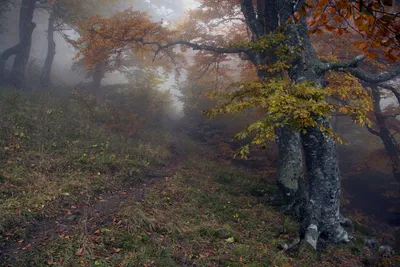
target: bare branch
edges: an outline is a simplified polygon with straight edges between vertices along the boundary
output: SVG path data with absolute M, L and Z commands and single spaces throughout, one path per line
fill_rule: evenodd
M 379 137 L 380 137 L 380 132 L 377 131 L 368 126 L 366 126 L 366 128 L 370 133 Z
M 348 72 L 357 78 L 365 82 L 372 84 L 376 84 L 388 81 L 400 75 L 400 63 L 391 71 L 378 73 L 369 73 L 363 70 L 358 67 L 359 63 L 365 59 L 365 55 L 360 55 L 356 57 L 351 61 L 345 62 L 319 62 L 319 67 L 321 71 L 336 70 Z
M 192 43 L 187 41 L 181 40 L 174 41 L 166 43 L 167 44 L 162 45 L 156 42 L 149 42 L 137 40 L 141 43 L 144 44 L 155 45 L 159 47 L 159 50 L 164 49 L 178 45 L 184 45 L 190 47 L 194 50 L 200 50 L 209 51 L 221 54 L 228 54 L 245 53 L 249 51 L 251 49 L 244 47 L 235 47 L 229 48 L 219 47 L 201 44 Z
M 330 62 L 324 63 L 326 62 L 321 62 L 319 67 L 322 71 L 335 70 L 345 69 L 350 68 L 357 67 L 360 62 L 366 58 L 365 55 L 360 55 L 356 57 L 351 61 L 343 62 Z
M 392 71 L 377 73 L 377 74 L 365 72 L 359 68 L 349 68 L 345 70 L 349 72 L 349 73 L 358 78 L 364 81 L 369 83 L 376 84 L 388 81 L 399 76 L 400 76 L 400 64 L 398 64 Z
M 193 43 L 188 41 L 180 40 L 172 41 L 165 44 L 161 44 L 157 42 L 153 41 L 146 41 L 142 38 L 117 39 L 112 36 L 105 36 L 98 32 L 93 29 L 95 32 L 104 38 L 108 39 L 112 39 L 126 43 L 136 42 L 145 45 L 153 45 L 159 48 L 155 51 L 156 55 L 162 50 L 175 46 L 180 45 L 184 45 L 190 47 L 194 50 L 208 51 L 220 54 L 230 54 L 245 53 L 250 51 L 250 48 L 240 46 L 236 47 L 220 47 L 202 44 Z
M 386 84 L 379 84 L 378 86 L 384 89 L 386 89 L 392 92 L 395 96 L 397 100 L 399 105 L 400 105 L 400 93 L 397 89 L 390 85 Z

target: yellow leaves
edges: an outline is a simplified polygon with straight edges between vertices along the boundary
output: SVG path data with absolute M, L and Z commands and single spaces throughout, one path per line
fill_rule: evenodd
M 276 78 L 261 82 L 242 82 L 236 83 L 231 87 L 231 91 L 217 92 L 209 95 L 220 100 L 220 105 L 206 112 L 206 115 L 213 118 L 218 115 L 237 113 L 246 110 L 256 109 L 263 115 L 262 118 L 252 123 L 245 129 L 234 137 L 240 139 L 245 139 L 251 136 L 252 140 L 251 144 L 263 146 L 268 139 L 275 139 L 275 133 L 277 128 L 287 125 L 295 131 L 306 132 L 308 127 L 317 127 L 327 134 L 335 138 L 336 141 L 342 142 L 339 136 L 333 132 L 330 128 L 319 124 L 317 118 L 322 117 L 329 117 L 331 113 L 335 111 L 350 116 L 355 123 L 363 124 L 369 124 L 368 114 L 373 108 L 372 99 L 360 84 L 357 79 L 348 74 L 339 73 L 331 73 L 329 76 L 329 86 L 324 89 L 317 88 L 311 82 L 304 82 L 297 84 L 293 84 L 288 78 Z M 235 156 L 246 157 L 250 147 L 246 145 L 237 151 Z
M 341 100 L 340 102 L 333 105 L 333 109 L 340 113 L 345 114 L 351 117 L 355 123 L 363 125 L 369 125 L 370 123 L 368 116 L 369 112 L 373 110 L 373 101 L 371 97 L 368 93 L 362 86 L 357 79 L 349 74 L 345 74 L 332 72 L 328 76 L 329 85 L 326 89 L 333 98 L 337 98 Z

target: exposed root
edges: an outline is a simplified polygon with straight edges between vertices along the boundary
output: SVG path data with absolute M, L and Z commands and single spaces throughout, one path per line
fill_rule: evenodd
M 344 227 L 353 228 L 353 223 L 349 218 L 345 217 L 344 217 L 341 213 L 339 217 L 340 225 Z
M 314 248 L 314 250 L 317 250 L 317 244 L 320 233 L 318 229 L 318 226 L 314 224 L 310 224 L 307 228 L 305 235 L 304 240 Z

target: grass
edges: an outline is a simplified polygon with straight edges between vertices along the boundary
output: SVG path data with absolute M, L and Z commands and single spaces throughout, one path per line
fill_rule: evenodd
M 82 233 L 82 229 L 76 229 L 75 233 L 67 238 L 57 238 L 39 250 L 31 251 L 25 255 L 19 266 L 42 262 L 58 262 L 65 266 L 90 266 L 94 265 L 109 266 L 117 265 L 124 266 L 178 266 L 183 265 L 210 266 L 242 266 L 247 263 L 251 266 L 283 266 L 294 261 L 280 252 L 278 248 L 279 244 L 296 235 L 297 225 L 287 218 L 283 217 L 277 212 L 265 206 L 260 198 L 252 196 L 247 187 L 256 186 L 265 187 L 262 177 L 252 175 L 245 178 L 246 174 L 233 167 L 222 167 L 215 163 L 206 159 L 200 160 L 193 154 L 179 161 L 179 167 L 174 175 L 157 183 L 148 191 L 144 201 L 131 200 L 121 205 L 121 209 L 113 215 L 113 220 L 107 224 L 99 225 L 87 232 Z M 291 230 L 283 236 L 278 235 L 282 225 Z M 221 183 L 220 176 L 230 176 L 229 182 Z M 83 247 L 82 255 L 75 255 Z
M 151 170 L 153 166 L 158 167 L 171 157 L 168 147 L 170 136 L 166 133 L 158 132 L 153 135 L 133 138 L 107 129 L 104 122 L 99 123 L 98 115 L 112 122 L 112 110 L 98 104 L 84 96 L 73 96 L 67 99 L 47 96 L 36 96 L 7 91 L 0 96 L 0 203 L 0 244 L 27 238 L 22 226 L 19 231 L 12 226 L 36 219 L 53 216 L 64 207 L 63 203 L 76 202 L 83 199 L 83 193 L 95 195 L 101 192 L 114 191 L 124 187 L 128 184 L 136 183 Z
M 95 224 L 91 227 L 85 228 L 81 225 L 68 235 L 62 235 L 44 244 L 38 249 L 25 253 L 18 266 L 39 265 L 43 262 L 65 266 L 322 266 L 368 266 L 362 262 L 370 251 L 363 246 L 362 237 L 356 233 L 358 241 L 347 245 L 329 247 L 318 254 L 311 251 L 305 251 L 286 254 L 279 249 L 279 245 L 290 242 L 297 234 L 298 224 L 274 209 L 264 204 L 264 198 L 253 194 L 254 188 L 266 188 L 266 194 L 273 194 L 275 189 L 264 181 L 263 177 L 250 174 L 233 166 L 221 166 L 218 162 L 205 158 L 199 159 L 196 154 L 188 154 L 176 160 L 180 163 L 175 168 L 173 175 L 157 182 L 147 192 L 145 198 L 140 201 L 133 199 L 120 203 L 119 209 L 112 215 L 113 219 L 107 223 Z M 397 266 L 392 261 L 385 266 Z M 287 229 L 282 233 L 281 228 Z
M 292 253 L 285 253 L 280 250 L 280 245 L 290 243 L 298 234 L 298 224 L 266 203 L 266 199 L 276 194 L 276 188 L 267 181 L 264 175 L 258 175 L 219 160 L 215 152 L 182 135 L 173 138 L 171 132 L 141 128 L 147 134 L 128 136 L 118 131 L 118 126 L 114 122 L 112 129 L 104 126 L 113 121 L 113 110 L 92 102 L 84 96 L 73 96 L 67 100 L 48 97 L 41 98 L 7 93 L 0 97 L 1 168 L 0 173 L 0 250 L 5 249 L 9 259 L 0 255 L 0 265 L 11 266 L 140 266 L 150 267 L 179 266 L 280 266 L 364 266 L 372 252 L 363 246 L 363 235 L 355 232 L 356 241 L 349 245 L 331 246 L 318 253 L 306 250 Z M 395 266 L 399 259 L 394 257 L 380 266 Z M 150 186 L 143 186 L 151 176 L 157 176 L 156 182 Z M 170 151 L 172 142 L 179 153 L 172 155 Z

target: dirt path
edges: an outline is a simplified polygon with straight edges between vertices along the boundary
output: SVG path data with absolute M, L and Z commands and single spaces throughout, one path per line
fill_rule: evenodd
M 4 247 L 0 247 L 0 266 L 17 266 L 18 258 L 26 252 L 39 247 L 45 243 L 49 243 L 53 240 L 60 237 L 67 238 L 77 232 L 87 233 L 96 231 L 100 226 L 112 223 L 118 223 L 118 219 L 114 216 L 128 203 L 143 201 L 147 191 L 156 183 L 175 173 L 179 166 L 179 162 L 184 156 L 184 147 L 176 135 L 170 148 L 173 158 L 167 165 L 159 169 L 153 171 L 141 178 L 141 182 L 124 190 L 106 194 L 101 194 L 94 196 L 87 196 L 87 200 L 69 206 L 62 215 L 39 221 L 33 221 L 24 227 L 30 229 L 28 232 L 30 237 L 24 240 L 9 244 Z

